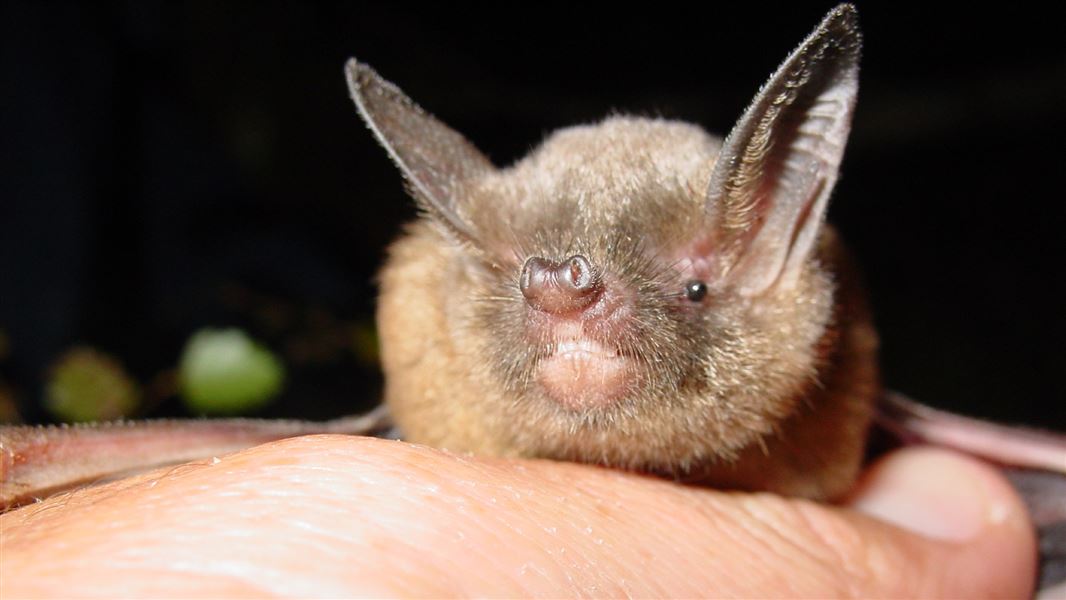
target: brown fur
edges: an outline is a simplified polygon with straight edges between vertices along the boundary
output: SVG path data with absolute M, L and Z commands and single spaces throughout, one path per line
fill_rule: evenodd
M 843 262 L 835 235 L 828 231 L 795 286 L 749 299 L 714 283 L 720 266 L 686 267 L 690 242 L 706 224 L 703 195 L 720 143 L 692 125 L 619 116 L 596 126 L 562 130 L 520 163 L 465 185 L 459 211 L 492 246 L 511 248 L 514 260 L 485 261 L 428 218 L 413 224 L 392 248 L 382 275 L 378 318 L 387 383 L 386 400 L 406 439 L 460 451 L 511 456 L 558 458 L 706 479 L 712 483 L 814 497 L 832 497 L 850 486 L 858 465 L 877 381 L 874 334 L 849 272 L 837 270 Z M 601 410 L 574 412 L 561 409 L 528 376 L 539 357 L 522 331 L 527 308 L 517 289 L 518 270 L 526 256 L 564 257 L 581 250 L 618 287 L 634 292 L 638 306 L 632 351 L 644 359 L 639 383 L 622 401 Z M 713 291 L 695 312 L 676 294 L 693 274 L 708 280 Z
M 855 477 L 877 387 L 874 335 L 865 306 L 835 235 L 821 225 L 847 137 L 856 93 L 860 40 L 854 6 L 838 5 L 770 77 L 724 141 L 686 123 L 623 116 L 556 132 L 526 158 L 506 169 L 496 169 L 470 142 L 424 111 L 367 66 L 351 60 L 347 71 L 356 106 L 405 176 L 424 214 L 392 248 L 383 273 L 379 317 L 388 406 L 408 440 L 470 452 L 583 461 L 737 487 L 821 498 L 842 494 Z M 524 264 L 559 265 L 579 255 L 597 280 L 596 298 L 565 315 L 526 301 L 520 279 Z M 686 292 L 692 281 L 705 283 L 705 295 Z

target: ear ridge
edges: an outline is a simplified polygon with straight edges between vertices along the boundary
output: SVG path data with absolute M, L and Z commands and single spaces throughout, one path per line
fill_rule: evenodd
M 793 285 L 817 237 L 843 154 L 856 96 L 861 39 L 854 6 L 845 3 L 834 8 L 805 40 L 795 49 L 761 88 L 724 142 L 707 190 L 707 211 L 727 284 L 750 296 L 761 294 L 773 286 Z
M 495 170 L 494 166 L 471 142 L 417 105 L 396 86 L 380 77 L 372 68 L 352 58 L 346 63 L 345 72 L 351 96 L 359 113 L 409 183 L 420 206 L 464 241 L 479 245 L 480 241 L 471 226 L 462 216 L 458 194 L 461 183 Z

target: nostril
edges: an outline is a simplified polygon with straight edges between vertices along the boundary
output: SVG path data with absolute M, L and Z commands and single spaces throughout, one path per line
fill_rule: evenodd
M 563 261 L 556 262 L 540 257 L 531 257 L 525 262 L 519 281 L 519 286 L 529 305 L 534 309 L 559 314 L 576 311 L 585 308 L 595 300 L 602 288 L 591 264 L 585 256 L 575 255 Z
M 520 279 L 520 289 L 525 297 L 530 300 L 542 294 L 546 286 L 550 284 L 549 280 L 552 276 L 552 266 L 550 262 L 540 257 L 531 257 L 524 264 Z
M 593 284 L 593 273 L 592 266 L 584 256 L 576 255 L 569 258 L 560 268 L 560 279 L 568 285 L 576 290 L 583 291 L 589 289 Z

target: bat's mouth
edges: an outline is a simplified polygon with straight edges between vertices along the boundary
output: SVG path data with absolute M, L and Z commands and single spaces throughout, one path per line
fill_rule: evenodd
M 541 360 L 537 369 L 537 380 L 548 396 L 565 408 L 576 411 L 605 407 L 620 398 L 628 388 L 632 370 L 629 365 L 629 360 L 614 349 L 587 338 L 582 338 L 554 342 L 550 355 Z

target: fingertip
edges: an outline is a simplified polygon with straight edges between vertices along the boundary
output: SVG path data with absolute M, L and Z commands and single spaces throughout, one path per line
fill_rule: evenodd
M 888 455 L 871 468 L 850 500 L 851 507 L 866 514 L 930 538 L 949 541 L 969 541 L 990 527 L 1013 527 L 1017 529 L 1028 529 L 1028 518 L 1023 504 L 1006 480 L 992 467 L 956 453 L 934 448 L 909 448 Z
M 963 589 L 1015 597 L 1031 594 L 1036 566 L 1036 539 L 1024 504 L 1004 476 L 994 467 L 970 457 L 939 448 L 915 447 L 901 450 L 888 455 L 871 467 L 847 504 L 859 512 L 930 539 L 947 543 L 944 561 L 928 567 L 939 571 L 929 575 L 952 591 Z

